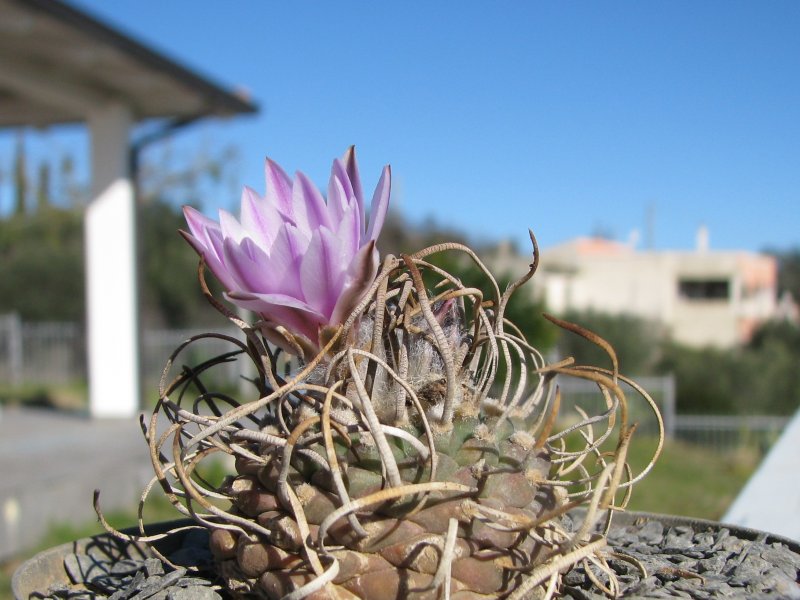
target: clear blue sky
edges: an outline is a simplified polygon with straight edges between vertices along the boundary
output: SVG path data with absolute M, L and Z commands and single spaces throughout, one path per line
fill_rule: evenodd
M 712 247 L 729 249 L 800 246 L 800 2 L 491 2 L 487 1 L 331 2 L 80 0 L 76 5 L 224 85 L 247 87 L 262 110 L 259 116 L 203 127 L 181 137 L 183 143 L 234 143 L 241 148 L 240 182 L 263 192 L 263 157 L 269 155 L 291 172 L 300 168 L 324 186 L 331 160 L 351 144 L 357 145 L 365 186 L 371 190 L 384 163 L 393 165 L 396 205 L 414 221 L 429 216 L 483 238 L 511 238 L 524 244 L 530 226 L 544 247 L 601 229 L 623 240 L 636 228 L 647 239 L 647 213 L 651 211 L 656 248 L 691 248 L 698 225 L 709 226 Z M 219 205 L 231 208 L 232 197 L 224 197 Z

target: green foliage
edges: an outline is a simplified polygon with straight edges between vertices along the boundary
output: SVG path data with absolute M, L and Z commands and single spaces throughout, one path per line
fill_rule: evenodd
M 174 327 L 194 327 L 219 324 L 221 318 L 201 294 L 197 276 L 198 257 L 177 231 L 187 228 L 181 211 L 163 202 L 152 202 L 140 208 L 139 215 L 140 223 L 139 234 L 142 282 L 141 297 L 142 301 L 143 321 L 146 325 Z M 214 284 L 213 277 L 208 276 L 208 284 Z
M 0 223 L 0 258 L 3 268 L 0 284 L 0 314 L 16 311 L 26 321 L 83 321 L 85 317 L 85 293 L 83 213 L 75 208 L 80 191 L 74 180 L 74 165 L 71 155 L 63 155 L 58 171 L 60 187 L 52 185 L 50 163 L 39 164 L 34 195 L 29 188 L 30 177 L 27 172 L 24 136 L 19 135 L 14 164 L 15 205 L 13 213 Z M 231 149 L 224 149 L 219 156 L 205 157 L 187 164 L 162 164 L 160 156 L 143 164 L 138 177 L 138 250 L 140 261 L 139 283 L 143 325 L 154 327 L 202 326 L 219 322 L 219 317 L 202 296 L 197 279 L 197 256 L 177 232 L 186 225 L 178 205 L 188 198 L 218 191 L 204 186 L 207 181 L 218 181 L 235 154 Z M 214 277 L 209 277 L 209 285 L 215 286 Z
M 45 207 L 33 215 L 14 215 L 5 220 L 0 220 L 0 262 L 3 266 L 3 275 L 0 279 L 0 313 L 17 312 L 25 320 L 66 321 L 83 321 L 84 315 L 83 225 L 80 213 L 53 207 Z
M 595 333 L 608 342 L 614 347 L 618 360 L 620 372 L 633 376 L 652 373 L 660 359 L 664 335 L 662 329 L 656 324 L 631 315 L 612 315 L 591 311 L 572 311 L 565 314 L 562 318 Z M 577 363 L 611 368 L 611 361 L 605 351 L 576 334 L 568 331 L 561 331 L 558 340 L 559 356 L 573 356 Z
M 521 330 L 529 344 L 544 353 L 553 346 L 557 334 L 555 329 L 541 314 L 545 312 L 543 303 L 534 300 L 529 289 L 535 282 L 529 281 L 512 295 L 504 316 Z M 495 293 L 486 276 L 476 263 L 462 253 L 450 253 L 444 252 L 431 257 L 431 262 L 458 278 L 464 286 L 480 289 L 483 295 L 484 301 L 495 301 Z M 524 274 L 518 273 L 512 277 L 510 273 L 496 278 L 501 295 L 511 282 Z M 430 274 L 427 279 L 431 288 L 440 279 L 434 274 Z
M 85 294 L 83 235 L 83 217 L 79 211 L 47 206 L 30 215 L 12 216 L 0 222 L 0 260 L 3 265 L 3 276 L 0 280 L 0 313 L 17 312 L 24 321 L 84 321 L 84 302 Z M 141 263 L 141 295 L 144 321 L 146 325 L 177 327 L 196 326 L 217 322 L 219 318 L 200 293 L 197 277 L 197 256 L 177 232 L 186 225 L 178 209 L 160 202 L 153 202 L 140 209 L 139 248 Z
M 676 379 L 676 396 L 677 410 L 682 414 L 724 414 L 740 412 L 735 408 L 740 375 L 736 365 L 737 361 L 731 351 L 712 348 L 695 349 L 669 343 L 665 349 L 665 354 L 661 365 L 662 371 L 675 373 Z
M 14 210 L 13 214 L 18 217 L 24 215 L 26 211 L 26 204 L 28 192 L 28 177 L 26 171 L 26 158 L 23 135 L 19 133 L 16 144 L 13 170 L 14 186 Z
M 795 300 L 800 300 L 800 247 L 796 247 L 789 250 L 781 251 L 768 251 L 768 253 L 773 255 L 777 258 L 779 267 L 778 287 L 779 293 L 790 292 Z
M 694 349 L 671 345 L 667 347 L 661 369 L 675 373 L 677 385 L 677 410 L 682 413 L 767 414 L 788 415 L 794 413 L 800 405 L 800 372 L 797 367 L 800 350 L 800 328 L 789 323 L 767 323 L 756 333 L 748 346 L 730 351 L 712 348 Z
M 39 164 L 36 194 L 36 200 L 35 209 L 36 211 L 50 204 L 51 197 L 50 184 L 50 164 L 44 161 Z
M 687 347 L 670 341 L 658 326 L 629 315 L 610 315 L 591 312 L 570 312 L 564 318 L 594 332 L 612 344 L 617 354 L 621 372 L 633 376 L 671 373 L 675 375 L 677 411 L 682 414 L 765 414 L 792 415 L 800 405 L 800 370 L 797 366 L 800 355 L 800 328 L 788 322 L 767 323 L 756 332 L 750 344 L 744 347 L 731 349 Z M 574 356 L 578 363 L 610 367 L 610 360 L 602 349 L 569 332 L 562 332 L 558 341 L 559 356 Z

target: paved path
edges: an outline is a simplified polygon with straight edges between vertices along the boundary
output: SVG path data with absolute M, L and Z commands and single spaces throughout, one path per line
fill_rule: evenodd
M 142 488 L 152 475 L 147 448 L 137 420 L 92 420 L 86 417 L 47 410 L 4 408 L 0 415 L 0 560 L 25 552 L 38 542 L 52 524 L 68 522 L 78 525 L 96 520 L 92 505 L 92 496 L 95 489 L 101 489 L 101 504 L 104 510 L 135 507 Z

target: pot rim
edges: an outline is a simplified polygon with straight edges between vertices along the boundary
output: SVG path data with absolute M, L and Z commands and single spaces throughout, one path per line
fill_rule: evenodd
M 67 583 L 69 578 L 63 566 L 64 557 L 68 554 L 92 548 L 99 548 L 101 552 L 119 552 L 118 558 L 133 549 L 145 558 L 153 555 L 146 543 L 122 540 L 106 533 L 96 535 L 52 547 L 38 553 L 21 564 L 13 573 L 11 585 L 13 597 L 17 600 L 28 600 L 31 594 L 42 589 L 34 589 L 30 580 L 38 574 L 40 580 L 49 573 L 50 579 L 39 584 L 46 587 L 59 582 Z M 729 529 L 736 537 L 752 541 L 762 538 L 765 543 L 782 543 L 795 553 L 800 554 L 800 542 L 769 532 L 706 519 L 638 511 L 621 511 L 614 514 L 612 525 L 623 526 L 640 525 L 648 521 L 658 521 L 668 526 L 677 526 L 686 525 L 696 528 Z M 186 518 L 144 525 L 147 535 L 164 533 L 177 528 L 191 526 L 204 527 L 191 519 Z M 122 529 L 122 533 L 134 536 L 139 534 L 138 527 Z M 163 541 L 155 544 L 161 545 Z

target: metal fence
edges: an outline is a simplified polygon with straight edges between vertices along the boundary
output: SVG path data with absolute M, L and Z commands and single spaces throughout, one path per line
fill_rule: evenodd
M 161 376 L 167 361 L 180 344 L 196 336 L 203 336 L 209 331 L 198 329 L 178 329 L 166 330 L 161 329 L 142 331 L 141 342 L 141 373 L 146 386 L 152 388 Z M 233 344 L 222 339 L 207 336 L 196 340 L 186 347 L 176 356 L 171 372 L 172 376 L 177 375 L 184 365 L 194 367 L 209 359 L 237 349 Z M 214 369 L 214 383 L 221 384 L 233 382 L 242 372 L 242 365 L 235 362 L 231 362 Z M 229 330 L 215 332 L 239 339 L 243 335 L 232 326 Z
M 22 322 L 17 314 L 0 315 L 0 382 L 11 387 L 16 387 L 31 383 L 42 384 L 63 384 L 86 379 L 85 338 L 83 329 L 77 323 L 61 322 Z
M 29 323 L 21 321 L 17 314 L 0 315 L 0 387 L 13 388 L 32 384 L 49 386 L 86 382 L 86 337 L 83 327 L 75 323 Z M 676 413 L 675 398 L 676 383 L 673 376 L 636 378 L 636 382 L 650 394 L 662 414 L 667 436 L 718 450 L 725 450 L 744 445 L 755 445 L 762 449 L 769 448 L 788 422 L 790 417 L 721 415 L 680 415 Z M 141 369 L 146 388 L 151 389 L 160 378 L 165 362 L 179 344 L 193 336 L 203 334 L 204 330 L 187 329 L 183 330 L 147 330 L 142 333 Z M 562 392 L 561 414 L 568 414 L 576 405 L 593 414 L 604 409 L 605 402 L 595 383 L 574 379 L 560 379 L 558 383 Z M 196 365 L 201 361 L 234 349 L 230 343 L 217 339 L 205 339 L 193 344 L 178 356 L 173 372 L 177 373 L 182 365 Z M 629 400 L 630 419 L 639 423 L 639 432 L 656 433 L 657 421 L 647 405 L 628 384 L 621 383 Z M 240 364 L 231 363 L 216 371 L 221 380 L 229 384 L 242 374 Z M 240 338 L 237 330 L 233 327 L 218 332 Z
M 581 408 L 591 415 L 605 411 L 606 402 L 597 385 L 591 381 L 559 376 L 557 382 L 562 394 L 560 414 L 567 416 L 574 412 L 575 407 Z M 676 423 L 675 379 L 673 375 L 658 377 L 635 377 L 636 384 L 646 391 L 659 409 L 663 420 L 666 437 L 676 436 Z M 628 401 L 629 421 L 638 423 L 638 431 L 653 435 L 658 432 L 658 421 L 648 402 L 638 394 L 632 386 L 620 380 L 620 385 Z
M 85 382 L 87 378 L 86 345 L 85 329 L 79 324 L 68 322 L 48 322 L 34 323 L 24 322 L 15 314 L 0 315 L 0 385 L 13 388 L 29 385 L 46 386 Z M 164 330 L 143 330 L 141 338 L 141 371 L 144 381 L 150 386 L 159 380 L 167 360 L 180 343 L 190 338 L 208 332 L 200 329 Z M 205 360 L 236 348 L 222 339 L 207 338 L 194 343 L 183 351 L 176 359 L 176 369 L 180 369 L 181 365 L 196 365 Z M 239 373 L 237 365 L 233 363 L 225 366 L 220 374 L 223 378 L 234 377 Z M 241 337 L 236 329 L 232 327 L 227 330 L 217 332 L 234 337 Z
M 757 415 L 675 415 L 675 438 L 707 447 L 724 450 L 745 446 L 756 447 L 763 453 L 773 445 L 792 417 Z
M 763 452 L 775 442 L 791 418 L 787 416 L 743 415 L 678 414 L 676 410 L 676 382 L 673 374 L 661 377 L 639 377 L 633 378 L 652 398 L 661 413 L 667 438 L 680 440 L 720 451 L 725 451 L 744 446 L 755 447 Z M 559 379 L 558 384 L 562 392 L 562 404 L 560 412 L 565 415 L 572 407 L 579 406 L 591 414 L 596 414 L 604 409 L 604 400 L 596 385 L 590 381 L 571 379 Z M 629 384 L 620 383 L 629 403 L 630 422 L 639 422 L 638 432 L 654 435 L 657 431 L 657 418 Z

